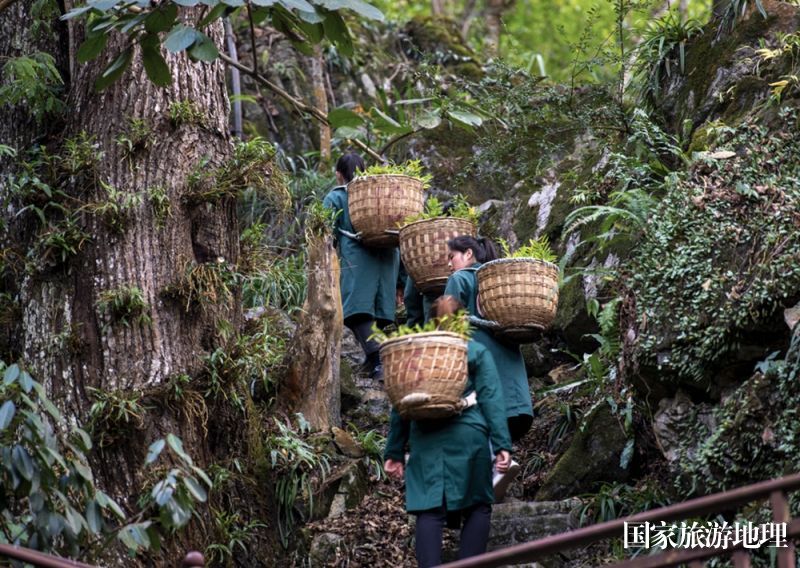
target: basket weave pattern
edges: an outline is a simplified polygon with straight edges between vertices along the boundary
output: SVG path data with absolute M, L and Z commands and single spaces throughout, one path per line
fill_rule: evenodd
M 448 250 L 447 241 L 457 236 L 466 235 L 475 236 L 477 232 L 474 224 L 464 219 L 448 217 L 437 217 L 411 223 L 400 229 L 399 238 L 401 256 L 405 267 L 418 289 L 424 293 L 443 291 L 450 273 L 448 266 Z
M 483 314 L 487 319 L 496 321 L 502 327 L 539 326 L 547 328 L 555 318 L 558 302 L 558 267 L 551 263 L 529 258 L 495 260 L 484 264 L 477 272 L 479 301 Z
M 460 410 L 462 396 L 467 380 L 467 341 L 457 334 L 446 332 L 427 332 L 390 339 L 383 344 L 380 351 L 384 372 L 384 383 L 391 403 L 404 418 L 413 419 L 438 418 L 452 415 Z
M 383 174 L 356 178 L 347 185 L 349 213 L 354 229 L 361 234 L 363 243 L 368 246 L 379 247 L 392 247 L 398 245 L 397 227 L 406 217 L 420 213 L 424 207 L 423 183 L 418 179 L 403 175 L 391 174 Z M 388 235 L 386 231 L 393 231 Z

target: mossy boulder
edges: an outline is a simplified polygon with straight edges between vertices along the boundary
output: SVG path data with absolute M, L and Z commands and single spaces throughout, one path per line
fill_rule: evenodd
M 466 43 L 461 35 L 458 23 L 448 18 L 439 16 L 418 16 L 411 19 L 404 29 L 405 37 L 404 48 L 408 56 L 417 59 L 424 57 L 432 57 L 434 61 L 451 68 L 452 72 L 471 79 L 480 79 L 483 74 L 478 56 Z
M 673 73 L 662 90 L 658 108 L 669 130 L 674 133 L 682 132 L 684 121 L 688 119 L 695 128 L 706 121 L 721 118 L 730 125 L 734 125 L 770 95 L 770 82 L 777 81 L 785 72 L 784 61 L 761 62 L 759 70 L 756 63 L 759 59 L 756 51 L 763 43 L 768 46 L 777 44 L 780 34 L 792 33 L 800 28 L 800 9 L 785 2 L 763 0 L 767 18 L 751 6 L 744 18 L 731 29 L 715 19 L 705 26 L 702 33 L 688 43 L 685 52 L 685 73 Z
M 620 468 L 620 459 L 627 442 L 627 438 L 619 418 L 613 414 L 609 405 L 602 403 L 589 413 L 583 425 L 574 436 L 570 445 L 546 478 L 536 496 L 536 501 L 552 501 L 591 492 L 602 482 L 625 482 L 630 474 L 629 468 Z

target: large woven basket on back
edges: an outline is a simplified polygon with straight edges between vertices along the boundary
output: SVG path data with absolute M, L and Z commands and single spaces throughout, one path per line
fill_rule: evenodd
M 390 401 L 402 417 L 409 419 L 427 419 L 451 416 L 461 410 L 461 399 L 467 380 L 467 341 L 456 333 L 436 331 L 403 336 L 388 340 L 382 344 L 380 354 L 384 372 L 384 382 Z
M 391 174 L 382 174 L 355 178 L 347 186 L 350 218 L 354 229 L 361 234 L 362 241 L 365 245 L 380 248 L 398 246 L 398 226 L 406 217 L 420 213 L 424 206 L 424 194 L 422 182 L 415 178 L 403 175 Z
M 400 229 L 399 238 L 401 256 L 405 267 L 420 292 L 427 293 L 439 293 L 443 291 L 450 272 L 448 265 L 448 250 L 447 241 L 459 235 L 468 235 L 473 236 L 477 234 L 475 224 L 464 219 L 448 217 L 437 217 L 409 223 Z
M 510 258 L 491 261 L 481 266 L 477 272 L 478 284 L 478 299 L 483 316 L 487 319 L 495 321 L 506 337 L 523 342 L 533 340 L 540 331 L 550 326 L 555 318 L 558 302 L 558 290 L 559 270 L 555 264 L 531 258 Z

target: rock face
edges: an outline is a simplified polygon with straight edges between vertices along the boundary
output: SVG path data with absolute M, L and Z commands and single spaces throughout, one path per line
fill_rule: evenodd
M 711 405 L 707 403 L 694 404 L 688 395 L 680 389 L 674 398 L 665 398 L 660 401 L 658 410 L 654 417 L 653 430 L 658 446 L 669 463 L 674 464 L 684 455 L 693 455 L 700 440 L 696 439 L 691 442 L 693 432 L 704 432 L 706 436 L 716 428 Z
M 747 113 L 760 101 L 764 101 L 770 94 L 770 82 L 777 81 L 781 72 L 777 68 L 773 79 L 768 67 L 775 63 L 765 62 L 758 66 L 756 52 L 761 47 L 760 42 L 773 48 L 778 34 L 791 33 L 800 27 L 800 9 L 786 2 L 764 0 L 763 4 L 768 16 L 766 20 L 753 5 L 748 5 L 748 15 L 729 31 L 717 20 L 704 27 L 702 35 L 686 48 L 685 73 L 674 73 L 662 94 L 660 110 L 671 132 L 682 132 L 684 120 L 689 120 L 695 128 L 708 120 L 721 119 L 729 125 L 739 116 Z
M 600 404 L 585 418 L 585 428 L 576 433 L 569 447 L 559 460 L 544 482 L 536 496 L 537 501 L 550 501 L 577 495 L 591 491 L 599 483 L 605 481 L 625 481 L 629 476 L 629 469 L 620 468 L 620 457 L 628 440 L 618 418 L 612 414 L 610 407 L 606 404 Z

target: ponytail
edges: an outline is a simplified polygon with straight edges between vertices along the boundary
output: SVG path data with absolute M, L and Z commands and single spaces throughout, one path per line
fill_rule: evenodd
M 499 255 L 496 246 L 491 240 L 486 237 L 480 237 L 476 238 L 468 235 L 461 235 L 449 240 L 447 243 L 448 247 L 452 250 L 463 253 L 471 249 L 476 261 L 482 263 L 496 259 Z

